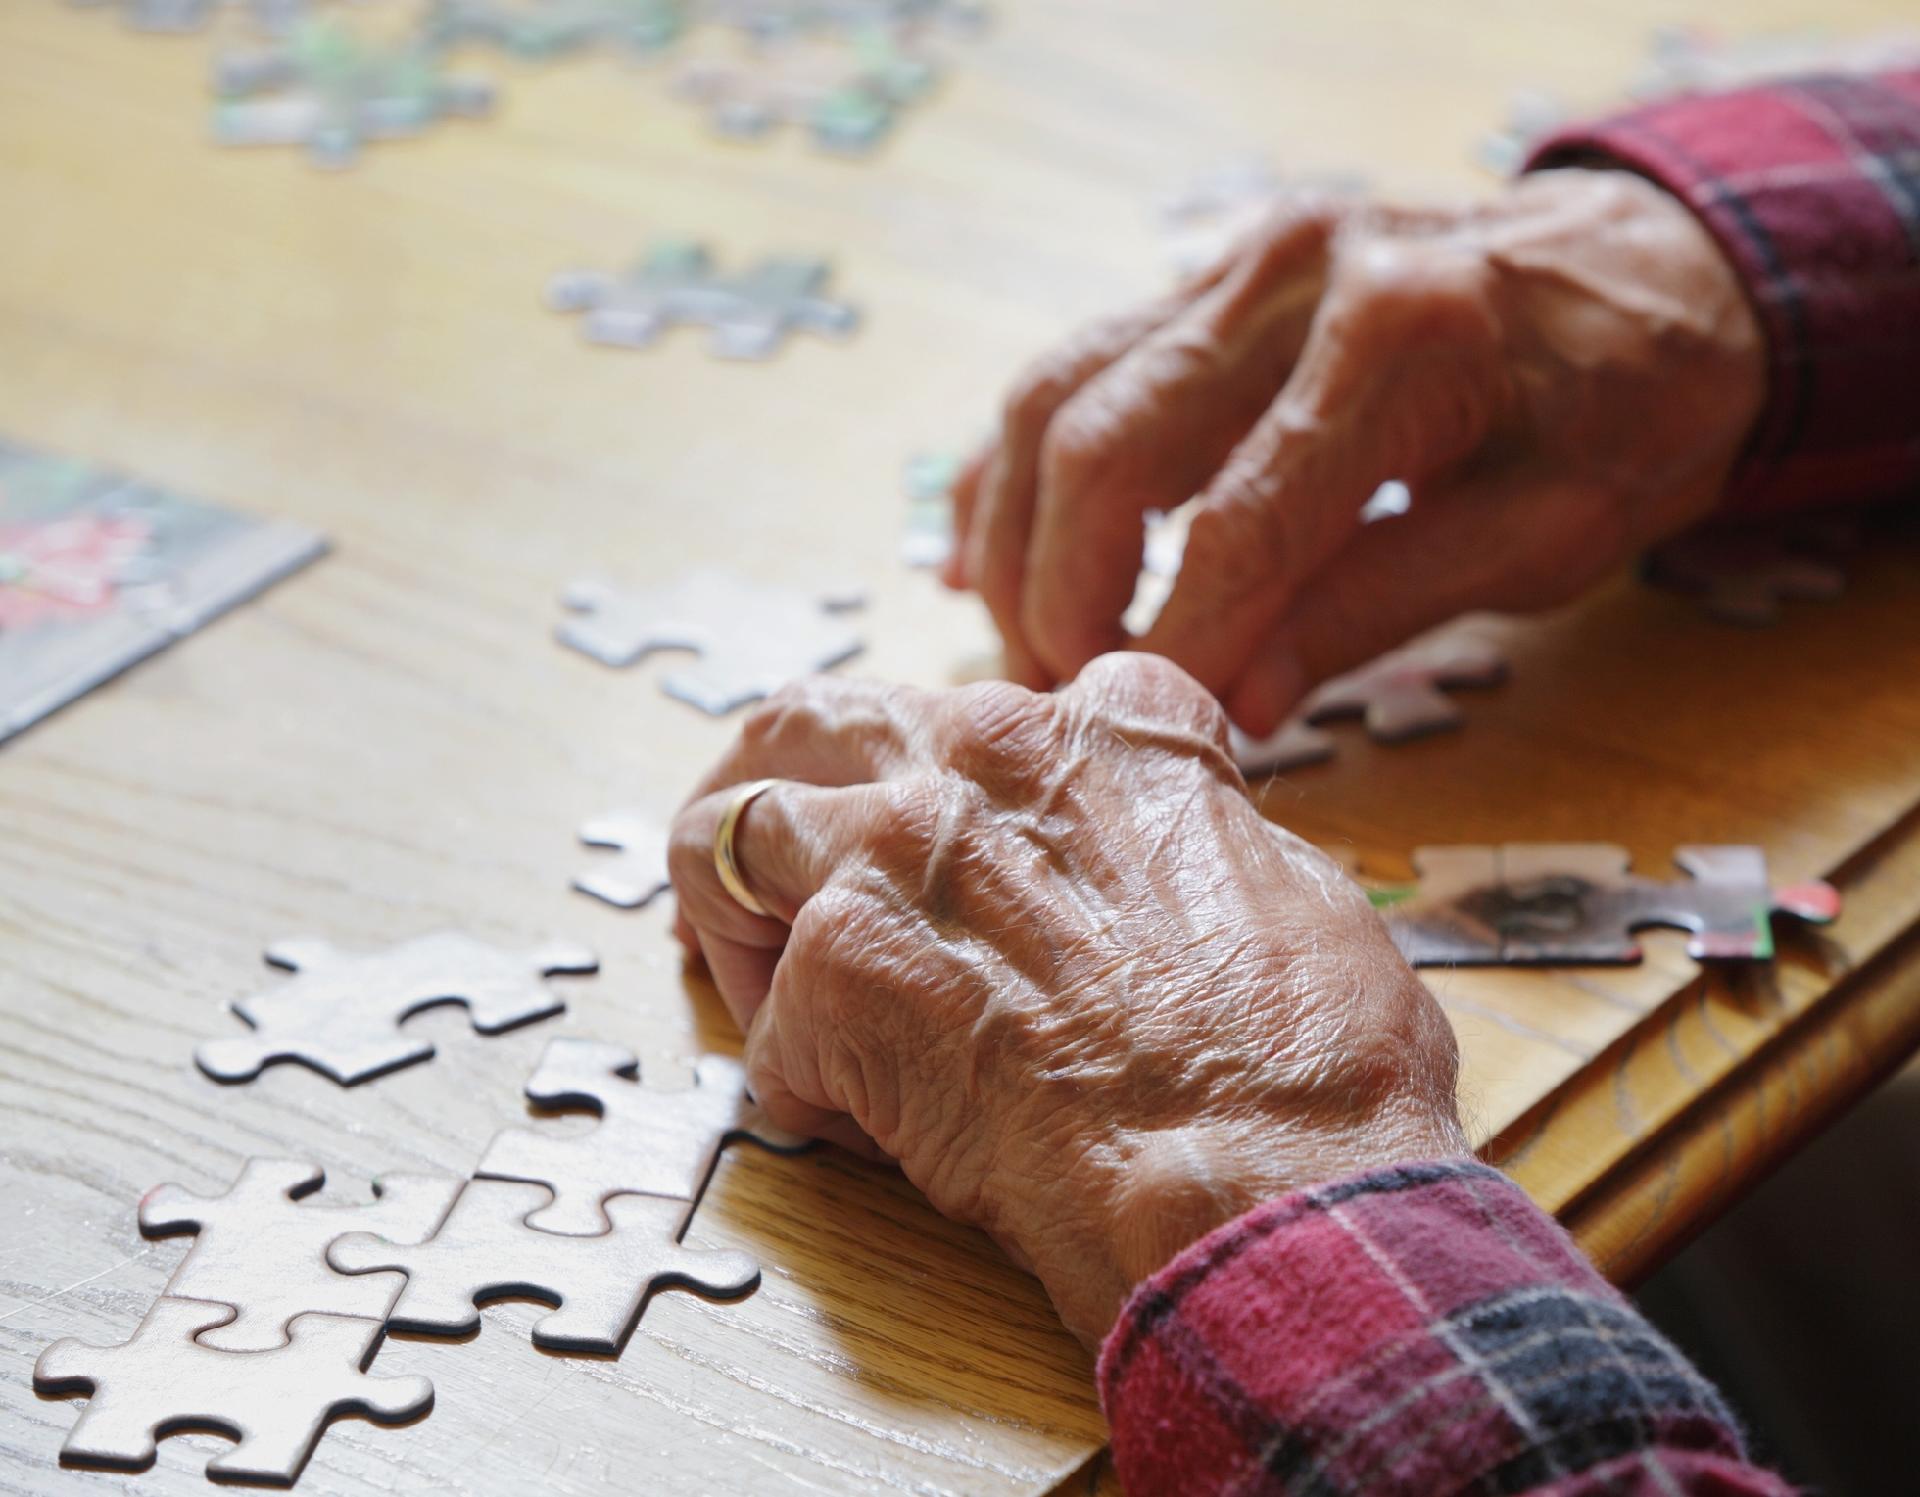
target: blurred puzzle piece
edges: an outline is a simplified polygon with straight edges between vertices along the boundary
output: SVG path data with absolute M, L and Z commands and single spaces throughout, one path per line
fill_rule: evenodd
M 524 1091 L 533 1104 L 546 1109 L 587 1108 L 599 1115 L 599 1124 L 588 1132 L 554 1133 L 514 1127 L 497 1133 L 475 1171 L 475 1177 L 542 1184 L 553 1190 L 553 1201 L 527 1218 L 528 1226 L 547 1233 L 585 1236 L 607 1232 L 610 1198 L 631 1194 L 671 1198 L 690 1203 L 698 1198 L 724 1145 L 745 1138 L 777 1152 L 801 1152 L 810 1141 L 767 1125 L 747 1096 L 743 1066 L 726 1056 L 705 1055 L 692 1067 L 692 1086 L 670 1091 L 642 1084 L 636 1055 L 622 1047 L 565 1035 L 551 1041 Z
M 34 1386 L 42 1394 L 90 1393 L 89 1400 L 62 1447 L 62 1462 L 142 1471 L 155 1459 L 157 1439 L 183 1428 L 214 1428 L 239 1442 L 207 1463 L 209 1478 L 291 1485 L 305 1465 L 326 1424 L 338 1414 L 358 1411 L 385 1422 L 404 1420 L 431 1407 L 434 1387 L 424 1376 L 372 1377 L 365 1370 L 383 1334 L 379 1320 L 327 1315 L 301 1315 L 288 1324 L 286 1345 L 267 1350 L 239 1352 L 214 1349 L 194 1338 L 234 1319 L 231 1306 L 180 1298 L 157 1298 L 132 1336 L 120 1345 L 100 1346 L 68 1338 L 44 1349 L 34 1369 Z
M 1414 965 L 1632 964 L 1643 956 L 1633 933 L 1648 927 L 1671 927 L 1689 932 L 1688 954 L 1698 961 L 1767 960 L 1774 955 L 1771 916 L 1783 913 L 1811 923 L 1827 923 L 1839 915 L 1840 896 L 1830 884 L 1817 880 L 1776 888 L 1770 884 L 1763 850 L 1746 845 L 1692 845 L 1676 848 L 1673 862 L 1689 877 L 1667 883 L 1632 875 L 1628 851 L 1612 844 L 1515 843 L 1496 846 L 1422 847 L 1413 854 L 1418 885 L 1370 891 L 1402 953 Z
M 305 938 L 275 943 L 266 953 L 268 962 L 297 974 L 275 989 L 231 1004 L 233 1012 L 252 1026 L 253 1033 L 203 1042 L 195 1052 L 196 1063 L 210 1078 L 229 1083 L 253 1080 L 265 1066 L 281 1061 L 299 1062 L 343 1085 L 354 1085 L 434 1054 L 431 1041 L 404 1033 L 399 1025 L 415 1012 L 444 1003 L 464 1004 L 475 1031 L 490 1035 L 563 1011 L 566 1002 L 539 981 L 546 974 L 595 972 L 598 960 L 585 948 L 562 942 L 520 952 L 496 947 L 456 931 L 415 938 L 376 953 L 344 953 L 323 940 Z
M 700 656 L 697 662 L 677 668 L 661 682 L 665 693 L 716 717 L 769 694 L 795 678 L 828 669 L 856 655 L 864 642 L 839 616 L 855 603 L 845 594 L 810 594 L 774 584 L 751 583 L 721 572 L 698 571 L 656 588 L 623 589 L 599 580 L 575 581 L 563 595 L 563 605 L 574 614 L 557 628 L 560 642 L 614 668 L 630 666 L 659 650 L 688 650 Z
M 1689 533 L 1666 543 L 1647 554 L 1642 574 L 1650 584 L 1699 597 L 1707 614 L 1723 622 L 1750 627 L 1774 625 L 1787 601 L 1832 601 L 1844 595 L 1847 578 L 1837 553 L 1850 548 L 1851 532 L 1844 526 L 1830 525 L 1822 529 L 1788 528 L 1716 527 Z
M 641 908 L 670 886 L 667 865 L 667 829 L 655 818 L 636 810 L 615 810 L 587 820 L 577 830 L 578 841 L 588 846 L 615 850 L 620 856 L 597 863 L 574 877 L 572 887 L 621 909 Z

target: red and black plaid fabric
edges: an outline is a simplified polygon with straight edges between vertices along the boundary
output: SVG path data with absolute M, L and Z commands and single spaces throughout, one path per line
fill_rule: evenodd
M 1136 1290 L 1102 1350 L 1098 1374 L 1119 1474 L 1130 1497 L 1242 1494 L 1409 1494 L 1667 1494 L 1787 1494 L 1787 1484 L 1748 1462 L 1735 1421 L 1716 1390 L 1603 1280 L 1562 1229 L 1499 1172 L 1466 1159 L 1395 1167 L 1292 1195 L 1255 1210 L 1197 1242 Z
M 1809 76 L 1733 92 L 1679 98 L 1557 133 L 1537 151 L 1529 167 L 1613 162 L 1651 178 L 1690 205 L 1739 269 L 1769 340 L 1769 401 L 1727 498 L 1729 510 L 1767 513 L 1811 504 L 1879 499 L 1920 492 L 1920 70 L 1874 74 Z

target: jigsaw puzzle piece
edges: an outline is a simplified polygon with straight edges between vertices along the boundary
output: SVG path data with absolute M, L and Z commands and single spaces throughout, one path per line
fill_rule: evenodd
M 224 1194 L 208 1197 L 175 1184 L 158 1185 L 141 1200 L 138 1217 L 142 1233 L 154 1237 L 193 1231 L 197 1239 L 166 1285 L 167 1296 L 236 1306 L 236 1318 L 206 1333 L 201 1344 L 235 1352 L 266 1350 L 284 1345 L 290 1321 L 308 1312 L 382 1320 L 403 1286 L 397 1275 L 351 1278 L 333 1272 L 324 1253 L 331 1239 L 353 1229 L 367 1231 L 413 1244 L 433 1234 L 464 1184 L 459 1178 L 412 1174 L 393 1174 L 373 1181 L 374 1201 L 345 1207 L 300 1204 L 324 1183 L 324 1170 L 305 1161 L 252 1158 Z
M 1253 739 L 1237 727 L 1229 728 L 1230 752 L 1235 763 L 1248 779 L 1283 773 L 1289 770 L 1327 761 L 1336 754 L 1337 744 L 1332 736 L 1300 719 L 1291 719 L 1265 738 Z
M 745 1138 L 780 1153 L 810 1148 L 810 1140 L 771 1127 L 749 1100 L 741 1063 L 719 1055 L 702 1056 L 692 1069 L 692 1087 L 670 1091 L 642 1085 L 636 1056 L 625 1048 L 566 1035 L 552 1040 L 525 1089 L 528 1099 L 546 1109 L 587 1107 L 599 1115 L 599 1126 L 586 1133 L 557 1134 L 514 1127 L 497 1133 L 474 1173 L 477 1177 L 530 1182 L 550 1187 L 554 1200 L 527 1218 L 529 1227 L 554 1234 L 591 1235 L 607 1232 L 611 1199 L 628 1193 L 692 1202 L 698 1198 L 724 1145 Z
M 804 330 L 830 337 L 846 337 L 858 328 L 857 310 L 822 294 L 831 275 L 830 264 L 818 258 L 772 257 L 763 260 L 745 272 L 716 282 L 709 317 L 714 353 L 727 358 L 764 359 L 777 351 L 790 331 Z
M 1503 936 L 1503 959 L 1510 963 L 1629 964 L 1641 960 L 1642 951 L 1631 932 L 1647 923 L 1671 923 L 1645 917 L 1644 898 L 1648 887 L 1630 873 L 1630 855 L 1625 848 L 1608 844 L 1528 844 L 1509 844 L 1501 848 L 1503 884 L 1496 921 Z
M 456 931 L 416 938 L 378 953 L 350 954 L 313 938 L 278 943 L 266 953 L 270 962 L 297 974 L 277 989 L 235 1002 L 232 1009 L 254 1032 L 202 1043 L 194 1059 L 204 1073 L 222 1082 L 245 1082 L 276 1061 L 296 1061 L 349 1086 L 434 1054 L 432 1042 L 404 1034 L 399 1027 L 412 1014 L 443 1003 L 464 1003 L 475 1031 L 489 1035 L 563 1011 L 566 1002 L 539 982 L 545 974 L 594 972 L 598 959 L 583 947 L 561 942 L 522 952 L 498 948 Z
M 655 1287 L 684 1286 L 721 1298 L 747 1293 L 759 1280 L 759 1267 L 743 1253 L 687 1249 L 677 1241 L 690 1207 L 684 1200 L 624 1195 L 606 1203 L 613 1230 L 597 1236 L 569 1236 L 537 1231 L 524 1222 L 550 1195 L 542 1186 L 476 1179 L 468 1183 L 435 1237 L 423 1244 L 399 1247 L 367 1234 L 350 1234 L 332 1243 L 328 1257 L 345 1274 L 404 1270 L 409 1279 L 387 1322 L 398 1330 L 459 1335 L 479 1326 L 478 1302 L 509 1296 L 529 1296 L 559 1307 L 533 1327 L 533 1341 L 548 1349 L 617 1354 Z
M 1370 897 L 1381 910 L 1391 936 L 1407 961 L 1414 966 L 1491 964 L 1501 961 L 1502 940 L 1498 922 L 1501 875 L 1500 849 L 1490 846 L 1420 846 L 1411 856 L 1418 884 L 1412 888 L 1370 890 Z
M 641 908 L 669 887 L 667 864 L 668 833 L 655 818 L 636 810 L 618 810 L 590 819 L 578 827 L 578 839 L 587 846 L 615 849 L 620 855 L 575 876 L 572 887 L 621 909 Z
M 286 1345 L 259 1351 L 219 1351 L 195 1339 L 233 1319 L 232 1306 L 162 1296 L 126 1343 L 102 1347 L 68 1338 L 46 1347 L 35 1366 L 34 1387 L 45 1394 L 90 1392 L 89 1402 L 63 1444 L 62 1461 L 138 1470 L 153 1463 L 157 1439 L 181 1427 L 212 1427 L 237 1439 L 237 1445 L 208 1462 L 210 1478 L 291 1484 L 304 1466 L 327 1423 L 338 1414 L 357 1411 L 390 1423 L 424 1412 L 432 1404 L 433 1386 L 424 1376 L 376 1377 L 365 1372 L 383 1331 L 380 1321 L 327 1315 L 302 1315 L 288 1324 Z
M 1300 716 L 1313 725 L 1343 717 L 1360 716 L 1371 738 L 1389 743 L 1457 727 L 1462 720 L 1461 710 L 1445 693 L 1449 689 L 1496 685 L 1506 677 L 1507 661 L 1492 644 L 1469 634 L 1447 632 L 1413 642 L 1319 688 L 1309 698 Z
M 1670 541 L 1648 554 L 1643 573 L 1651 583 L 1699 597 L 1706 612 L 1719 621 L 1749 627 L 1763 627 L 1776 623 L 1787 601 L 1831 601 L 1845 595 L 1846 571 L 1829 557 L 1817 554 L 1811 546 L 1796 547 L 1789 536 L 1772 531 L 1720 527 L 1694 532 Z
M 556 630 L 560 642 L 612 667 L 626 667 L 659 650 L 690 650 L 699 656 L 697 663 L 676 668 L 661 680 L 664 692 L 714 716 L 768 695 L 795 678 L 831 668 L 861 651 L 864 642 L 838 615 L 847 601 L 836 594 L 812 595 L 778 585 L 752 584 L 719 572 L 701 571 L 653 589 L 621 589 L 599 580 L 575 581 L 563 594 L 562 603 L 574 614 Z

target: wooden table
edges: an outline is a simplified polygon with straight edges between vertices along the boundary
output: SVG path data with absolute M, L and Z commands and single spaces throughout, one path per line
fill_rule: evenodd
M 1164 278 L 1151 200 L 1209 162 L 1261 145 L 1296 170 L 1360 169 L 1389 189 L 1481 188 L 1468 147 L 1523 85 L 1599 99 L 1628 76 L 1656 22 L 1867 27 L 1898 15 L 1894 0 L 1442 4 L 1013 0 L 940 94 L 873 163 L 715 144 L 645 76 L 611 60 L 512 68 L 498 119 L 450 125 L 331 177 L 284 151 L 220 152 L 205 141 L 205 39 L 153 40 L 48 0 L 10 0 L 0 24 L 0 433 L 326 530 L 335 556 L 0 751 L 2 1235 L 0 1488 L 119 1483 L 55 1468 L 72 1408 L 28 1391 L 30 1358 L 59 1335 L 117 1342 L 132 1328 L 183 1249 L 139 1238 L 134 1203 L 160 1180 L 217 1190 L 249 1154 L 310 1156 L 351 1192 L 382 1169 L 467 1170 L 494 1128 L 523 1114 L 517 1088 L 551 1032 L 598 1034 L 652 1056 L 738 1048 L 714 993 L 679 965 L 662 909 L 622 916 L 567 891 L 579 818 L 621 803 L 667 810 L 732 729 L 660 698 L 653 666 L 616 676 L 552 644 L 558 586 L 598 566 L 640 582 L 719 562 L 769 580 L 853 574 L 871 583 L 866 671 L 934 684 L 969 670 L 991 644 L 978 612 L 897 564 L 902 458 L 974 437 L 1015 367 L 1070 326 Z M 1707 980 L 1662 936 L 1637 970 L 1435 974 L 1466 1051 L 1465 1102 L 1490 1155 L 1569 1221 L 1610 1272 L 1631 1279 L 1911 1049 L 1920 1033 L 1919 623 L 1912 548 L 1869 557 L 1844 604 L 1800 607 L 1770 635 L 1732 632 L 1624 578 L 1555 618 L 1511 627 L 1515 680 L 1472 701 L 1470 732 L 1392 751 L 1347 739 L 1340 760 L 1262 790 L 1271 815 L 1390 874 L 1419 842 L 1614 838 L 1657 870 L 1676 841 L 1760 841 L 1783 876 L 1833 875 L 1850 899 L 1844 919 L 1766 969 Z M 1032 1283 L 896 1179 L 828 1152 L 793 1161 L 737 1149 L 722 1166 L 689 1240 L 755 1252 L 765 1285 L 734 1306 L 662 1294 L 618 1361 L 544 1355 L 528 1345 L 529 1306 L 501 1307 L 473 1343 L 390 1340 L 377 1370 L 433 1376 L 439 1404 L 413 1428 L 337 1425 L 304 1478 L 309 1489 L 1039 1492 L 1083 1475 L 1104 1440 L 1087 1362 Z M 190 1065 L 194 1042 L 231 1026 L 223 1002 L 269 984 L 260 948 L 304 930 L 365 947 L 446 925 L 517 943 L 555 932 L 596 946 L 603 975 L 571 984 L 565 1020 L 483 1041 L 450 1009 L 413 1021 L 441 1045 L 437 1060 L 352 1091 L 284 1065 L 243 1089 L 217 1089 Z M 555 268 L 625 262 L 652 233 L 696 233 L 733 255 L 826 250 L 870 321 L 850 347 L 800 339 L 770 366 L 720 364 L 687 336 L 646 355 L 590 350 L 538 301 Z M 198 1489 L 208 1438 L 167 1441 L 146 1490 Z

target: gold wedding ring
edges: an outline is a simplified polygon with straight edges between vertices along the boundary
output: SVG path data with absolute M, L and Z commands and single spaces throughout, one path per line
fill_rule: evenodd
M 736 855 L 735 836 L 738 823 L 751 803 L 763 793 L 784 782 L 778 779 L 761 779 L 738 787 L 717 825 L 713 846 L 713 859 L 716 872 L 724 889 L 743 908 L 753 915 L 765 917 L 772 914 L 747 886 Z

